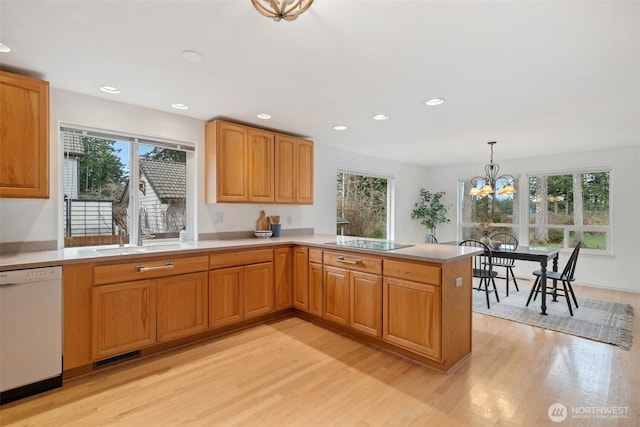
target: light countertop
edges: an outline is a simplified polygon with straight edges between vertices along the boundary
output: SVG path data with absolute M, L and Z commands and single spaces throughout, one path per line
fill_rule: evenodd
M 147 247 L 160 246 L 166 247 L 146 252 L 134 252 L 126 254 L 101 254 L 95 249 L 117 248 L 117 245 L 96 247 L 90 247 L 68 248 L 57 250 L 4 255 L 0 256 L 0 271 L 60 265 L 85 262 L 122 261 L 132 258 L 157 257 L 162 255 L 189 254 L 208 254 L 217 250 L 240 249 L 246 249 L 282 245 L 305 245 L 317 247 L 331 251 L 343 251 L 363 253 L 380 256 L 444 263 L 468 257 L 479 251 L 479 249 L 452 245 L 427 244 L 395 241 L 395 243 L 404 244 L 412 246 L 387 251 L 358 248 L 351 248 L 328 243 L 346 239 L 342 236 L 314 234 L 316 235 L 269 238 L 253 238 L 229 240 L 209 240 L 193 242 L 189 242 L 183 245 L 162 245 L 169 242 L 148 243 Z M 368 239 L 356 238 L 360 240 L 379 240 L 377 239 Z

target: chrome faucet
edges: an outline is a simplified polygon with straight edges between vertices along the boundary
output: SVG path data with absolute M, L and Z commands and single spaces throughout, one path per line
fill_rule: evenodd
M 143 231 L 145 227 L 147 230 L 149 227 L 148 216 L 148 212 L 145 206 L 140 206 L 139 211 L 138 225 L 137 246 L 143 246 L 143 236 L 148 237 L 149 235 Z

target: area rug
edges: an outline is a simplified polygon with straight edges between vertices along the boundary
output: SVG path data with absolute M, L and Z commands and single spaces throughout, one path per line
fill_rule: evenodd
M 547 296 L 547 316 L 541 315 L 540 302 L 540 296 L 526 307 L 529 289 L 522 289 L 518 292 L 510 292 L 509 298 L 499 289 L 500 303 L 496 302 L 494 294 L 490 294 L 490 302 L 491 308 L 487 310 L 486 297 L 483 291 L 473 290 L 473 311 L 479 313 L 586 338 L 597 341 L 616 345 L 627 350 L 631 348 L 632 338 L 633 307 L 630 305 L 582 298 L 578 298 L 579 309 L 574 309 L 574 317 L 570 316 L 565 298 L 558 296 L 558 301 L 553 302 L 551 296 Z

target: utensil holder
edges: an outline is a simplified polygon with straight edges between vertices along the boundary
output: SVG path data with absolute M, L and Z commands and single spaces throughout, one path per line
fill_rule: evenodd
M 270 224 L 269 227 L 272 232 L 272 237 L 280 237 L 281 229 L 281 224 L 277 223 L 279 224 Z

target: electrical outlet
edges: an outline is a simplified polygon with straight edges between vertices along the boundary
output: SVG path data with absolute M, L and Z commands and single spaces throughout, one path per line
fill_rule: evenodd
M 455 280 L 455 286 L 457 287 L 461 287 L 462 285 L 462 277 L 457 277 Z
M 287 216 L 287 223 L 288 225 L 292 224 L 292 218 L 291 216 Z
M 219 213 L 215 213 L 214 222 L 217 223 L 223 223 L 224 221 L 224 213 L 218 212 Z

